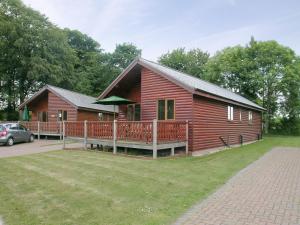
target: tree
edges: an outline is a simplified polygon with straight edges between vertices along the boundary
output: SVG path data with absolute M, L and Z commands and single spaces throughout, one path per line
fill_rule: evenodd
M 66 36 L 58 28 L 53 25 L 43 16 L 30 8 L 24 6 L 20 0 L 2 0 L 0 6 L 0 48 L 1 54 L 0 58 L 1 86 L 1 97 L 5 101 L 4 106 L 9 115 L 15 111 L 18 104 L 24 100 L 26 96 L 34 91 L 42 85 L 48 83 L 59 85 L 65 87 L 70 87 L 74 79 L 72 79 L 75 56 L 73 51 L 68 44 Z
M 110 59 L 110 64 L 115 67 L 120 69 L 120 71 L 124 70 L 136 57 L 141 56 L 141 50 L 131 43 L 124 43 L 122 44 L 117 44 L 115 49 L 113 53 L 107 55 Z
M 259 42 L 251 38 L 251 41 L 244 47 L 239 46 L 227 48 L 219 52 L 213 57 L 209 61 L 206 66 L 205 71 L 206 71 L 205 78 L 213 82 L 221 84 L 225 87 L 246 97 L 262 105 L 267 110 L 264 114 L 265 132 L 268 133 L 270 123 L 275 116 L 282 114 L 281 111 L 280 102 L 287 105 L 288 97 L 292 92 L 299 90 L 294 86 L 288 85 L 288 81 L 291 81 L 291 76 L 296 76 L 294 73 L 290 72 L 295 63 L 297 57 L 291 49 L 283 46 L 274 41 L 263 41 Z
M 189 51 L 186 51 L 185 48 L 178 48 L 159 57 L 159 62 L 162 64 L 182 72 L 184 72 L 201 78 L 202 77 L 204 73 L 203 69 L 209 58 L 209 54 L 200 50 L 201 49 L 193 49 Z

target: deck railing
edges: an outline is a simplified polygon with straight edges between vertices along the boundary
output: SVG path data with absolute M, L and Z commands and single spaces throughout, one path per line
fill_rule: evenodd
M 187 121 L 160 121 L 155 120 L 151 121 L 76 121 L 54 122 L 45 122 L 31 121 L 27 122 L 25 121 L 19 122 L 38 135 L 49 134 L 57 134 L 62 136 L 79 138 L 100 139 L 120 141 L 142 142 L 150 144 L 154 142 L 158 144 L 162 143 L 177 142 L 182 142 L 187 141 Z
M 124 121 L 126 122 L 121 121 L 123 122 L 117 122 L 117 140 L 128 141 L 136 141 L 141 142 L 150 143 L 152 142 L 153 134 L 152 136 L 153 130 L 153 125 L 152 121 Z
M 113 122 L 111 121 L 87 121 L 87 138 L 100 139 L 106 139 L 110 140 L 113 139 Z
M 153 121 L 86 121 L 80 121 L 76 122 L 66 121 L 64 122 L 65 132 L 64 136 L 69 137 L 79 137 L 93 139 L 100 139 L 120 141 L 129 141 L 134 142 L 153 143 L 155 137 L 157 142 L 157 143 L 180 142 L 187 141 L 187 121 L 159 121 L 155 120 Z M 115 136 L 114 135 L 114 129 L 116 129 Z M 156 135 L 153 135 L 155 131 Z
M 42 134 L 55 134 L 59 135 L 62 134 L 62 122 L 56 121 L 52 122 L 48 122 L 30 121 L 20 121 L 19 123 L 23 125 L 30 130 L 35 133 Z

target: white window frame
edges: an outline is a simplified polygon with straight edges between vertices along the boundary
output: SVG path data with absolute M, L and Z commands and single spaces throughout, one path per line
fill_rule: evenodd
M 252 111 L 248 111 L 248 120 L 249 124 L 252 124 L 253 120 L 253 112 Z
M 233 121 L 234 119 L 234 111 L 233 106 L 228 106 L 227 109 L 227 117 L 228 121 Z
M 239 117 L 241 123 L 242 120 L 242 109 L 240 109 L 240 112 Z

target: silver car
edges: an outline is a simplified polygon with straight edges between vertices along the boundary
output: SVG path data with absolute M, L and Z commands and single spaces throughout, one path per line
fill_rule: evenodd
M 34 140 L 34 134 L 25 127 L 22 125 L 18 123 L 2 123 L 4 124 L 0 124 L 0 143 L 5 144 L 9 146 L 11 146 L 15 143 L 24 142 L 33 142 Z

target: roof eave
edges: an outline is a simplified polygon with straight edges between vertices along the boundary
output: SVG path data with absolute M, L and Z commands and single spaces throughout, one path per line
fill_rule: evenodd
M 90 111 L 97 112 L 103 112 L 112 114 L 115 112 L 113 111 L 103 110 L 99 109 L 95 109 L 86 107 L 78 106 L 78 110 Z
M 260 111 L 264 111 L 266 110 L 262 107 L 257 107 L 246 104 L 238 101 L 233 101 L 235 100 L 225 98 L 217 95 L 214 95 L 212 94 L 199 89 L 197 89 L 194 94 L 205 97 L 214 99 L 220 101 L 222 101 L 228 103 L 237 105 L 242 106 L 246 108 L 252 109 Z
M 139 58 L 136 58 L 131 64 L 127 66 L 127 68 L 123 70 L 117 78 L 104 90 L 98 98 L 99 99 L 103 99 L 115 86 L 117 84 L 124 78 L 122 77 L 125 77 L 130 70 L 136 66 L 139 60 Z

